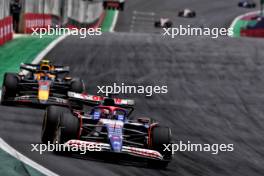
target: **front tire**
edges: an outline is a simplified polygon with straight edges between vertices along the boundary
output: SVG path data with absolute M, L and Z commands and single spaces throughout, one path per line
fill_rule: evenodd
M 80 123 L 78 118 L 72 115 L 71 112 L 67 111 L 69 112 L 63 112 L 61 116 L 60 121 L 59 127 L 60 131 L 59 141 L 62 145 L 63 144 L 69 140 L 73 139 L 77 139 L 79 134 L 80 127 Z
M 2 89 L 1 99 L 1 103 L 2 105 L 6 105 L 8 104 L 6 100 L 10 97 L 14 97 L 16 96 L 17 88 L 18 90 L 18 85 L 19 81 L 18 76 L 16 73 L 5 73 L 4 78 Z
M 42 126 L 41 139 L 42 143 L 47 144 L 49 143 L 47 142 L 53 142 L 56 130 L 57 129 L 59 124 L 59 120 L 61 115 L 64 111 L 67 111 L 67 108 L 60 107 L 56 106 L 49 106 L 46 110 L 44 117 Z
M 158 21 L 157 20 L 154 24 L 154 27 L 159 28 L 157 27 L 161 27 L 161 23 Z

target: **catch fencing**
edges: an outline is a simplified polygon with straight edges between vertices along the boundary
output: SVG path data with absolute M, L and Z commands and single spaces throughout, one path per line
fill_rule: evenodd
M 103 7 L 102 2 L 98 2 L 79 0 L 24 0 L 23 16 L 24 32 L 27 33 L 32 33 L 32 31 L 41 28 L 47 28 L 48 25 L 54 27 L 58 26 L 75 27 L 88 27 L 92 25 L 98 21 L 103 13 Z
M 11 40 L 12 40 L 13 36 L 13 20 L 11 16 L 10 15 L 9 8 L 10 0 L 0 0 L 0 45 L 2 45 Z

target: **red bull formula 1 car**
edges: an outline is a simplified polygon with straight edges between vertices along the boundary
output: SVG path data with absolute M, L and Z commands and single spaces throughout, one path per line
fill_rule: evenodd
M 67 94 L 68 91 L 73 91 L 81 93 L 84 91 L 84 85 L 82 79 L 74 79 L 66 75 L 69 73 L 69 67 L 65 66 L 59 66 L 51 65 L 48 60 L 44 60 L 39 64 L 21 64 L 19 69 L 24 70 L 19 73 L 5 73 L 2 87 L 1 104 L 6 105 L 22 104 L 47 105 L 53 104 L 62 105 L 68 105 Z
M 159 123 L 149 118 L 132 118 L 130 117 L 133 110 L 134 101 L 126 99 L 109 98 L 98 96 L 80 94 L 72 92 L 69 92 L 69 97 L 77 101 L 81 101 L 85 104 L 89 104 L 92 108 L 88 111 L 71 110 L 64 107 L 53 106 L 49 106 L 46 111 L 43 123 L 42 134 L 42 142 L 47 143 L 51 142 L 56 143 L 63 144 L 69 148 L 74 147 L 94 146 L 96 148 L 100 148 L 99 152 L 105 152 L 118 155 L 119 154 L 146 160 L 149 166 L 157 168 L 165 168 L 172 159 L 172 155 L 170 152 L 164 151 L 164 145 L 171 143 L 171 132 L 170 128 L 161 126 Z

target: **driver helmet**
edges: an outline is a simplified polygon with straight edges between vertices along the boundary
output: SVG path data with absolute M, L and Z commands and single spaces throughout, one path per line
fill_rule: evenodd
M 50 61 L 45 59 L 41 61 L 40 66 L 40 70 L 43 71 L 50 71 L 51 69 Z
M 101 118 L 107 118 L 105 119 L 109 118 L 110 112 L 110 110 L 106 109 L 102 109 L 101 114 Z

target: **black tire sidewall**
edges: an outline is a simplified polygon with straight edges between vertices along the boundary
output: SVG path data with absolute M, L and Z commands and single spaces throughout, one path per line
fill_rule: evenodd
M 16 94 L 17 88 L 18 90 L 18 85 L 19 81 L 18 76 L 16 73 L 5 73 L 4 77 L 3 86 L 1 86 L 5 88 L 4 92 L 4 96 L 15 96 Z
M 69 140 L 73 139 L 77 139 L 80 127 L 80 123 L 78 118 L 72 115 L 71 112 L 67 111 L 69 112 L 64 112 L 61 114 L 59 127 L 60 129 L 60 143 L 64 143 L 68 141 Z
M 83 81 L 80 79 L 73 79 L 71 82 L 71 88 L 70 88 L 72 92 L 81 93 L 83 93 L 85 88 L 84 87 Z
M 54 139 L 54 136 L 57 129 L 59 125 L 59 120 L 62 112 L 67 110 L 66 108 L 55 106 L 48 106 L 46 110 L 43 121 L 42 128 L 41 138 L 42 142 L 47 144 L 49 140 L 51 143 Z

